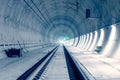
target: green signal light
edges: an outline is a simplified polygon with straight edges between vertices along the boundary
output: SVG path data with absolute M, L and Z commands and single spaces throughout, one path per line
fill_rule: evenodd
M 67 37 L 64 37 L 64 40 L 69 40 L 71 38 Z

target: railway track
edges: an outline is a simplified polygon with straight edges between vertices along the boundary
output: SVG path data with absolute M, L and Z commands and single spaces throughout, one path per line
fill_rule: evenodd
M 87 74 L 88 71 L 84 72 L 86 71 L 84 71 L 86 68 L 82 65 L 81 66 L 76 63 L 76 62 L 69 52 L 66 48 L 67 47 L 63 46 L 65 56 L 68 70 L 70 80 L 95 80 L 93 76 L 90 75 L 92 74 Z M 83 70 L 82 66 L 83 67 L 84 67 L 84 69 L 84 70 Z
M 22 75 L 17 78 L 17 80 L 38 80 L 42 73 L 45 69 L 54 55 L 58 48 L 58 46 L 56 47 L 45 55 L 45 56 L 41 59 L 34 65 L 29 69 L 22 74 Z M 41 67 L 41 68 L 38 72 L 33 79 L 28 78 L 31 77 L 31 76 L 35 71 L 38 67 Z M 47 61 L 46 62 L 46 60 L 47 60 Z M 42 67 L 41 66 L 42 64 Z
M 56 51 L 58 50 L 58 46 L 56 47 L 45 55 L 42 59 L 41 59 L 34 65 L 29 69 L 22 74 L 22 75 L 17 78 L 17 80 L 40 80 L 45 71 L 48 67 L 49 64 L 53 57 L 57 52 Z M 64 59 L 65 57 L 68 72 L 69 80 L 91 80 L 81 68 L 79 67 L 78 66 L 71 55 L 65 47 L 64 45 L 63 47 L 63 52 L 65 56 Z M 48 79 L 43 79 L 42 80 L 46 80 Z M 54 58 L 53 62 L 55 60 Z M 56 78 L 55 80 L 57 80 Z

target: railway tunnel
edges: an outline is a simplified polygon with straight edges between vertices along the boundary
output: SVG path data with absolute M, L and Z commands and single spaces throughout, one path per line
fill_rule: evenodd
M 120 0 L 0 0 L 0 80 L 120 80 Z

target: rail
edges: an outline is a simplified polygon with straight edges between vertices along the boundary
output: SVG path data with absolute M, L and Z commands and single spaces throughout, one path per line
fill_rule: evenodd
M 16 79 L 19 80 L 26 80 L 38 67 L 49 57 L 52 53 L 52 55 L 45 64 L 42 68 L 42 72 L 45 68 L 47 64 L 48 66 L 48 62 L 49 63 L 51 59 L 58 47 L 59 46 L 56 47 L 52 50 L 49 52 L 47 53 L 49 54 L 47 54 L 34 65 L 26 71 L 20 76 Z M 40 71 L 41 71 L 41 70 L 40 69 Z

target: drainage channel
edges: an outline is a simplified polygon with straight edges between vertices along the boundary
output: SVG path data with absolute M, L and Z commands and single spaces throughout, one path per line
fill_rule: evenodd
M 38 80 L 46 68 L 52 58 L 56 52 L 58 48 L 58 46 L 56 47 L 52 50 L 49 52 L 48 53 L 47 55 L 46 55 L 41 59 L 34 65 L 20 76 L 16 79 L 19 80 Z M 28 79 L 35 71 L 35 70 L 39 68 L 40 66 L 41 68 L 40 69 L 37 73 L 33 78 L 34 79 Z M 42 66 L 41 67 L 41 65 L 42 65 Z
M 80 70 L 80 67 L 79 69 L 77 65 L 68 51 L 65 47 L 64 45 L 63 47 L 65 56 L 68 70 L 70 80 L 91 80 L 86 76 L 88 75 L 85 75 L 84 71 Z

